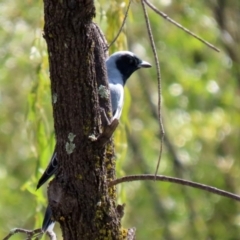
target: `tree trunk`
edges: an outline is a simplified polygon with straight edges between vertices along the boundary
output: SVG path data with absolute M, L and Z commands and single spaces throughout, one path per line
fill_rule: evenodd
M 44 0 L 44 11 L 45 17 L 44 36 L 46 40 L 48 49 L 54 122 L 57 145 L 57 153 L 59 164 L 59 171 L 54 179 L 50 184 L 48 190 L 48 198 L 53 214 L 53 218 L 60 223 L 64 239 L 122 239 L 120 228 L 120 218 L 116 206 L 116 192 L 114 187 L 108 188 L 107 181 L 115 178 L 115 170 L 114 149 L 112 141 L 103 146 L 93 139 L 101 134 L 103 128 L 100 115 L 100 106 L 104 108 L 109 118 L 111 114 L 111 107 L 108 98 L 101 98 L 97 91 L 100 85 L 108 87 L 106 79 L 105 59 L 102 39 L 97 27 L 92 21 L 95 14 L 94 0 Z

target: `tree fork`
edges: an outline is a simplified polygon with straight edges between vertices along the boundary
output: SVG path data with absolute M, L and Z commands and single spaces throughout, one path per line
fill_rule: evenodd
M 104 146 L 97 147 L 97 143 L 91 141 L 93 136 L 99 137 L 103 130 L 100 114 L 100 107 L 104 108 L 108 117 L 111 118 L 111 107 L 108 98 L 101 97 L 98 93 L 98 87 L 103 86 L 108 88 L 105 65 L 104 42 L 100 33 L 92 20 L 95 14 L 94 0 L 44 0 L 44 16 L 45 20 L 44 37 L 47 43 L 49 59 L 54 125 L 56 137 L 59 169 L 54 180 L 50 182 L 48 190 L 48 198 L 53 214 L 53 218 L 60 223 L 64 239 L 92 239 L 122 239 L 120 216 L 117 211 L 115 186 L 108 188 L 107 182 L 115 178 L 115 170 L 114 149 L 112 141 L 108 141 Z

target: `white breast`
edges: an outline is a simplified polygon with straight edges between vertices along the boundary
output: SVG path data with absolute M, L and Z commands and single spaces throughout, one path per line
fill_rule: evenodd
M 113 118 L 121 119 L 120 118 L 121 114 L 123 105 L 124 95 L 124 90 L 122 85 L 120 84 L 115 84 L 109 83 L 110 90 L 111 94 L 111 98 L 112 108 Z

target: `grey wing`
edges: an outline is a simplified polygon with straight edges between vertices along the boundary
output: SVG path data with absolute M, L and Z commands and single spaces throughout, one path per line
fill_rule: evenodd
M 57 154 L 55 150 L 54 152 L 48 166 L 39 180 L 37 185 L 37 189 L 41 187 L 47 180 L 55 174 L 58 168 L 58 165 Z

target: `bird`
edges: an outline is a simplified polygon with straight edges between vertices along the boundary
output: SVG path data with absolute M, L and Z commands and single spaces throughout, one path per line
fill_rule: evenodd
M 124 101 L 124 87 L 128 78 L 132 75 L 132 73 L 141 68 L 150 68 L 151 64 L 147 62 L 142 60 L 134 54 L 132 52 L 126 51 L 120 51 L 111 55 L 106 61 L 107 70 L 107 74 L 109 85 L 111 96 L 113 119 L 120 119 Z
M 132 74 L 137 70 L 141 68 L 150 68 L 151 64 L 145 61 L 141 60 L 138 56 L 133 53 L 129 51 L 118 51 L 109 56 L 106 61 L 107 75 L 109 86 L 111 99 L 112 109 L 112 115 L 113 115 L 112 119 L 120 119 L 124 102 L 124 87 L 127 81 Z M 41 187 L 45 182 L 57 172 L 58 168 L 58 163 L 56 151 L 56 146 L 48 166 L 43 174 L 39 180 L 37 185 L 37 189 Z M 42 226 L 42 230 L 45 232 L 46 231 L 52 230 L 54 222 L 51 217 L 52 215 L 49 205 L 46 210 Z
M 124 102 L 124 87 L 128 78 L 132 75 L 132 73 L 141 68 L 150 68 L 151 64 L 147 62 L 142 60 L 133 53 L 129 51 L 119 51 L 112 54 L 106 61 L 107 73 L 107 77 L 109 85 L 111 98 L 112 110 L 113 119 L 120 119 Z M 50 178 L 55 174 L 58 168 L 58 164 L 56 150 L 56 146 L 48 166 L 39 180 L 36 188 L 38 189 Z

